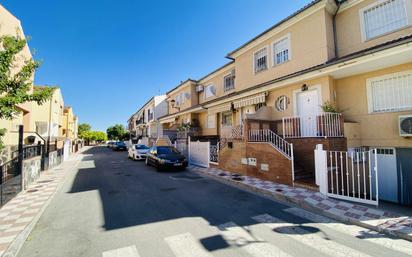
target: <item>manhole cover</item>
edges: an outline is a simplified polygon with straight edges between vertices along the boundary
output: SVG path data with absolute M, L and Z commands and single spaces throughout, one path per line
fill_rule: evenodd
M 226 176 L 228 175 L 224 173 L 220 173 L 217 175 L 222 176 Z
M 170 176 L 171 179 L 180 180 L 185 180 L 192 181 L 199 180 L 203 179 L 203 177 L 195 175 L 188 175 L 184 174 L 186 175 L 180 175 Z
M 245 180 L 241 177 L 235 176 L 231 178 L 233 179 L 231 180 L 241 181 Z
M 26 191 L 29 193 L 37 192 L 39 190 L 35 189 L 31 189 Z
M 276 189 L 275 191 L 279 192 L 283 192 L 283 190 L 281 189 Z

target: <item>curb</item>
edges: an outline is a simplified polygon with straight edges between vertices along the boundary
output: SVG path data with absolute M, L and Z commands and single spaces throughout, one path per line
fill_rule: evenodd
M 64 179 L 65 181 L 66 173 L 59 183 L 56 189 L 50 196 L 36 215 L 33 219 L 16 237 L 10 244 L 6 251 L 0 257 L 16 257 L 19 252 L 37 223 L 53 199 L 56 193 L 60 190 L 63 185 Z M 67 171 L 62 172 L 68 173 L 74 170 L 74 169 L 78 164 L 81 160 L 77 160 L 73 166 Z M 62 163 L 56 166 L 51 169 L 47 171 L 52 173 L 53 169 L 57 169 L 61 167 L 64 163 Z M 83 152 L 79 151 L 71 156 L 74 157 Z
M 396 237 L 407 240 L 412 242 L 412 235 L 406 234 L 401 232 L 379 227 L 364 223 L 358 220 L 350 218 L 347 218 L 333 214 L 309 204 L 303 200 L 297 199 L 292 197 L 286 196 L 280 193 L 272 192 L 249 185 L 237 181 L 225 179 L 217 176 L 212 175 L 203 171 L 191 169 L 189 169 L 193 172 L 198 173 L 204 176 L 220 182 L 227 185 L 234 186 L 243 190 L 252 192 L 261 195 L 268 197 L 273 200 L 276 200 L 284 203 L 296 205 L 296 206 L 311 212 L 345 223 L 359 226 L 368 229 L 391 236 Z

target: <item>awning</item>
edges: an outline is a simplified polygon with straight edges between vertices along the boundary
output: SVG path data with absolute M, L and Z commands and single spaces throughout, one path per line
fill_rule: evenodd
M 170 117 L 172 118 L 168 118 L 160 120 L 161 125 L 162 124 L 167 123 L 171 123 L 175 122 L 175 117 Z
M 240 99 L 233 102 L 235 110 L 236 109 L 241 108 L 241 107 L 253 105 L 266 102 L 265 101 L 265 93 L 260 93 L 258 94 Z
M 218 113 L 230 111 L 231 109 L 231 103 L 225 103 L 227 104 L 218 105 L 220 106 L 212 107 L 208 108 L 208 113 L 209 115 Z

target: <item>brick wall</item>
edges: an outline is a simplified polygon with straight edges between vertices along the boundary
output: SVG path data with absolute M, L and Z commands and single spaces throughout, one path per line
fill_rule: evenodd
M 246 151 L 246 143 L 242 141 L 234 141 L 233 144 L 233 148 L 230 148 L 227 146 L 219 152 L 219 168 L 227 171 L 239 173 L 243 175 L 247 175 L 246 165 L 241 164 L 241 158 L 245 158 L 247 156 Z
M 288 143 L 293 143 L 294 155 L 295 165 L 298 166 L 304 170 L 310 172 L 315 172 L 314 150 L 315 150 L 317 144 L 323 144 L 323 150 L 347 151 L 347 142 L 346 138 L 297 138 L 295 139 L 287 139 Z
M 232 148 L 225 147 L 219 154 L 219 169 L 225 170 L 259 178 L 262 179 L 284 184 L 291 185 L 293 184 L 291 170 L 291 161 L 285 157 L 270 145 L 266 143 L 248 143 L 241 141 L 235 141 Z M 242 164 L 241 159 L 244 158 L 256 158 L 256 166 Z M 265 164 L 269 167 L 267 171 L 262 170 L 261 164 Z

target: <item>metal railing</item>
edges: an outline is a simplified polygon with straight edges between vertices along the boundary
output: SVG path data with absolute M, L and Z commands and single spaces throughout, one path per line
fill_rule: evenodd
M 221 130 L 221 138 L 234 139 L 243 139 L 244 137 L 244 127 L 243 125 L 240 125 L 236 126 L 232 126 L 222 127 Z
M 286 117 L 282 119 L 283 127 L 283 136 L 286 138 L 293 138 L 316 137 L 344 137 L 343 126 L 343 115 L 339 113 L 323 113 L 321 114 L 298 116 Z
M 272 131 L 268 129 L 264 129 L 266 130 L 249 130 L 248 135 L 248 141 L 251 142 L 264 142 L 269 143 L 275 148 L 289 159 L 292 160 L 293 158 L 293 144 L 290 143 Z
M 5 163 L 0 166 L 1 179 L 0 184 L 0 206 L 2 206 L 9 201 L 15 196 L 22 190 L 21 174 L 21 170 L 19 165 L 18 156 Z
M 30 146 L 25 146 L 23 149 L 23 160 L 29 159 L 37 156 L 41 156 L 44 150 L 43 149 L 43 145 L 34 145 Z M 18 150 L 17 150 L 13 152 L 12 153 L 12 159 L 18 157 Z

